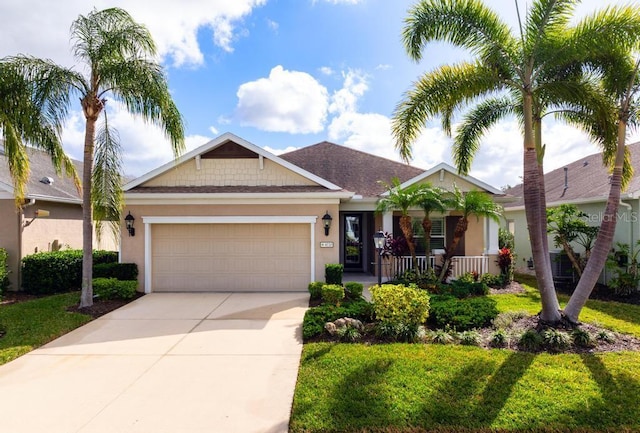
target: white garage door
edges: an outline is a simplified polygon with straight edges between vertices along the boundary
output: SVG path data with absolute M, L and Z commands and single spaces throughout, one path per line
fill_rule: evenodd
M 310 224 L 253 224 L 152 224 L 152 291 L 305 291 L 310 280 Z

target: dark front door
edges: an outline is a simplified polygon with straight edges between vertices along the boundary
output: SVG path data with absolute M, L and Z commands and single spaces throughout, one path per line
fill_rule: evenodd
M 344 267 L 349 270 L 362 270 L 363 266 L 363 259 L 362 218 L 362 214 L 344 214 Z

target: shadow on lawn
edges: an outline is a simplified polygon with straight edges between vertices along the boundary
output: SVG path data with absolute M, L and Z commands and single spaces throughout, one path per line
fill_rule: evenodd
M 592 300 L 587 301 L 587 308 L 598 311 L 620 320 L 640 325 L 640 306 L 608 301 Z

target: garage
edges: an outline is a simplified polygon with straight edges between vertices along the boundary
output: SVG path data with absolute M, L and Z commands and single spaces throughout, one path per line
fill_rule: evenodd
M 227 223 L 149 224 L 150 260 L 151 287 L 153 292 L 172 291 L 197 292 L 202 291 L 305 291 L 312 278 L 312 246 L 310 223 L 259 223 L 255 221 L 243 223 L 233 223 L 233 218 Z

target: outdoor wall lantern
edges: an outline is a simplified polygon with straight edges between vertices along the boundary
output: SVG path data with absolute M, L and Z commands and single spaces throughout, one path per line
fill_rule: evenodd
M 534 263 L 532 258 L 530 257 L 527 261 L 527 268 L 531 270 L 535 269 L 534 268 Z
M 378 262 L 377 270 L 378 282 L 378 286 L 382 285 L 381 284 L 382 272 L 381 268 L 382 262 L 382 252 L 385 245 L 385 234 L 381 231 L 376 232 L 373 237 L 375 247 L 378 253 L 377 264 Z
M 327 210 L 325 214 L 322 218 L 323 225 L 325 233 L 325 236 L 328 236 L 332 221 L 332 219 L 331 215 L 328 214 L 328 211 Z
M 135 231 L 134 224 L 135 218 L 131 215 L 130 210 L 128 214 L 128 215 L 124 218 L 127 231 L 131 237 L 135 236 Z

